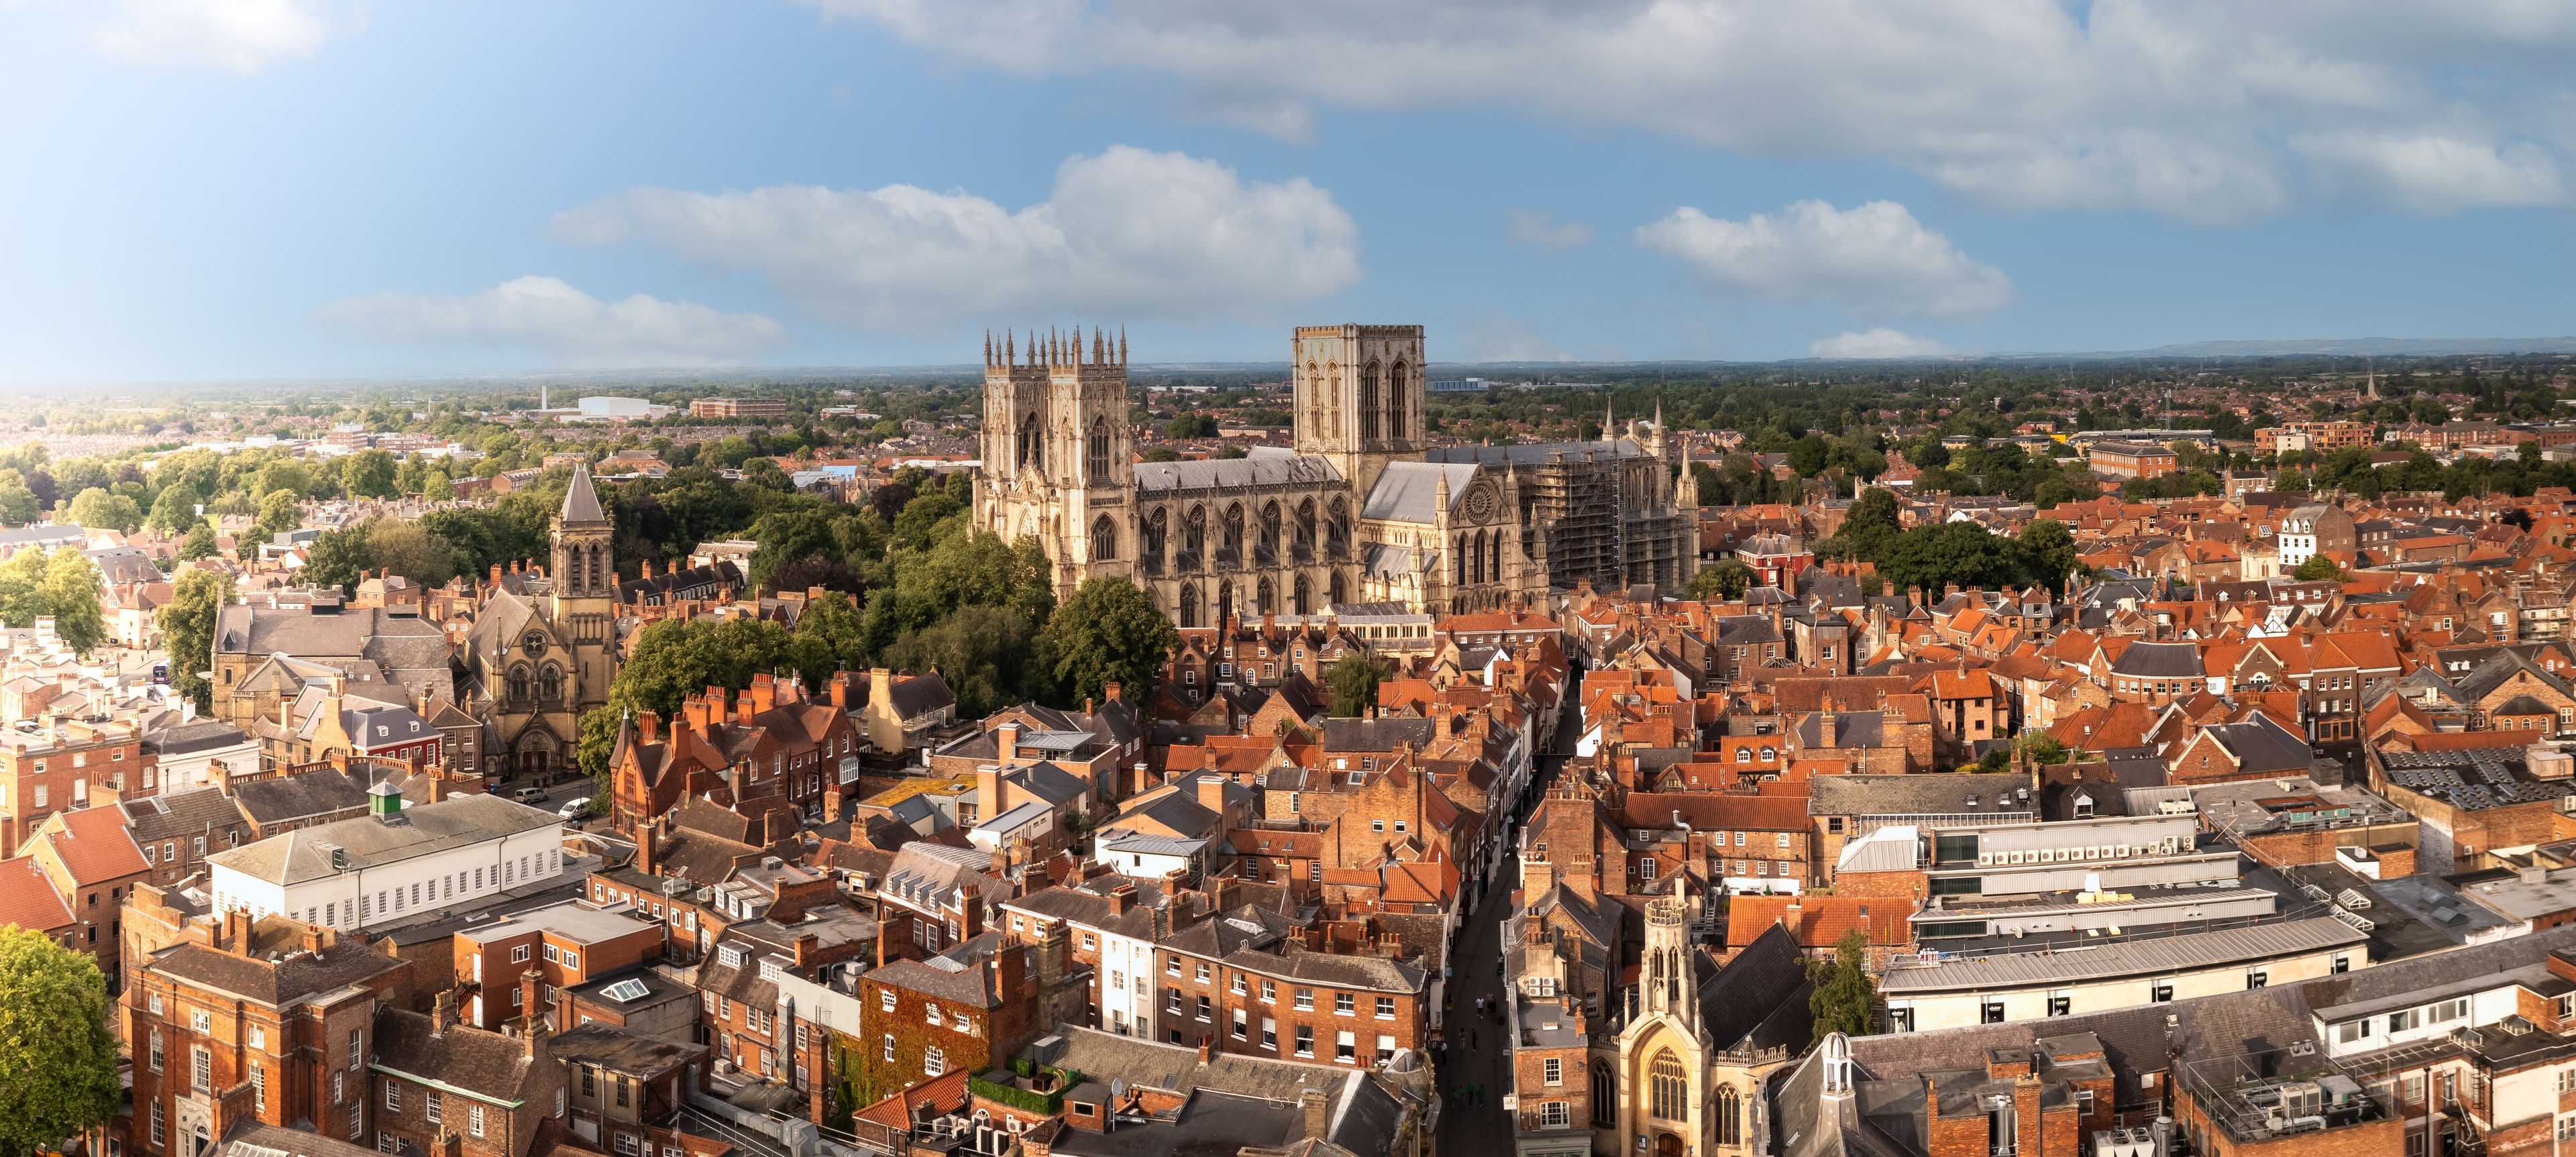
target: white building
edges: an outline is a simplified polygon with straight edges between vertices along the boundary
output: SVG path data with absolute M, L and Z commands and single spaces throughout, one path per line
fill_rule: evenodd
M 342 929 L 359 929 L 555 882 L 563 875 L 562 821 L 552 813 L 487 794 L 464 795 L 406 810 L 399 791 L 388 781 L 371 788 L 369 816 L 293 831 L 208 857 L 216 909 L 246 909 L 257 915 L 281 914 Z
M 152 756 L 152 767 L 145 772 L 145 793 L 172 794 L 211 786 L 220 787 L 261 774 L 262 765 L 258 744 L 244 731 L 219 719 L 198 719 L 145 735 L 143 744 L 147 754 Z

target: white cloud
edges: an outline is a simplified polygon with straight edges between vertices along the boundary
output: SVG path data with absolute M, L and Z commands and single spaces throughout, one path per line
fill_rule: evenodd
M 2553 156 L 2530 142 L 2499 146 L 2477 140 L 2438 135 L 2394 136 L 2343 133 L 2295 138 L 2291 144 L 2320 186 L 2331 191 L 2377 196 L 2413 213 L 2440 214 L 2471 207 L 2553 205 L 2566 202 L 2569 190 Z
M 1328 192 L 1302 179 L 1247 183 L 1222 164 L 1117 145 L 1096 156 L 1072 156 L 1059 167 L 1050 200 L 1014 212 L 978 195 L 892 185 L 868 191 L 789 185 L 714 194 L 655 188 L 633 189 L 559 216 L 551 231 L 557 239 L 580 244 L 646 243 L 718 269 L 757 271 L 797 304 L 839 324 L 876 332 L 967 319 L 1003 324 L 1016 313 L 1047 314 L 1076 309 L 1094 318 L 1200 321 L 1257 315 L 1266 307 L 1305 302 L 1336 294 L 1361 278 L 1358 228 Z
M 1938 356 L 1950 352 L 1937 341 L 1911 335 L 1886 327 L 1876 327 L 1863 331 L 1849 331 L 1811 342 L 1808 351 L 1810 357 L 1829 359 L 1882 359 Z
M 1163 80 L 1201 112 L 1298 140 L 1314 131 L 1313 109 L 1507 108 L 1559 123 L 1654 132 L 1762 157 L 1849 158 L 1898 164 L 1989 204 L 2018 208 L 2138 209 L 2194 222 L 2240 223 L 2287 210 L 2306 193 L 2308 176 L 2292 137 L 2345 133 L 2398 138 L 2444 135 L 2490 153 L 2530 141 L 2526 165 L 2556 175 L 2576 143 L 2576 77 L 2563 63 L 2576 44 L 2576 6 L 2516 0 L 2462 0 L 2433 6 L 2399 0 L 2095 0 L 1822 0 L 1783 5 L 1766 0 L 1436 0 L 1316 0 L 1289 13 L 1265 0 L 803 0 L 830 19 L 868 23 L 961 64 L 1022 78 L 1139 75 Z M 2409 182 L 2403 172 L 2367 169 L 2325 174 L 2337 191 L 2427 212 L 2492 202 L 2473 181 Z
M 151 68 L 198 68 L 251 74 L 278 62 L 309 56 L 318 51 L 333 32 L 359 24 L 358 10 L 322 0 L 102 0 L 77 10 L 83 14 L 71 28 L 76 39 L 100 55 L 119 62 Z
M 1753 213 L 1741 222 L 1711 217 L 1690 206 L 1635 231 L 1640 246 L 1683 260 L 1712 295 L 1833 302 L 1859 314 L 1978 320 L 1990 315 L 2014 296 L 2010 280 L 1996 267 L 1971 260 L 1939 232 L 1922 226 L 1904 206 L 1888 201 L 1868 202 L 1844 212 L 1821 200 L 1795 202 L 1777 215 Z
M 1570 249 L 1590 244 L 1595 236 L 1591 225 L 1580 222 L 1558 222 L 1550 211 L 1513 208 L 1507 211 L 1509 239 L 1516 243 L 1547 249 Z
M 615 302 L 603 302 L 555 277 L 523 276 L 467 296 L 389 292 L 331 303 L 317 312 L 316 319 L 379 340 L 424 343 L 460 343 L 536 350 L 557 366 L 620 367 L 737 364 L 785 339 L 785 331 L 776 321 L 755 313 L 725 313 L 703 305 L 636 294 Z

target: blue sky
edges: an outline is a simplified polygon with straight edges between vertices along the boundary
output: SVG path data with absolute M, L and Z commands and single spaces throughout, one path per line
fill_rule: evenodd
M 297 0 L 0 0 L 0 382 L 224 378 L 550 367 L 945 364 L 974 358 L 985 327 L 1123 323 L 1138 361 L 1278 359 L 1293 323 L 1421 322 L 1438 360 L 1788 358 L 1814 354 L 2124 349 L 2212 338 L 2545 336 L 2568 333 L 2576 94 L 2557 62 L 2576 44 L 2576 11 L 2516 4 L 2280 4 L 1651 0 L 1265 4 L 1246 0 L 739 0 L 729 4 Z

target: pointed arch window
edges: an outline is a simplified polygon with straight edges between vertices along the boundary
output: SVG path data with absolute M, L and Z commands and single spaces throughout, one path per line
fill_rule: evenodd
M 1597 1128 L 1610 1128 L 1616 1125 L 1616 1094 L 1615 1081 L 1611 1067 L 1607 1062 L 1596 1060 L 1590 1070 L 1590 1100 L 1592 1108 L 1592 1125 Z
M 1361 369 L 1358 408 L 1361 427 L 1360 434 L 1363 441 L 1376 441 L 1380 436 L 1380 368 L 1376 362 L 1370 361 Z
M 1182 587 L 1179 603 L 1179 626 L 1183 628 L 1195 628 L 1199 626 L 1200 599 L 1196 583 L 1191 581 Z
M 1671 1050 L 1666 1049 L 1659 1052 L 1651 1063 L 1649 1073 L 1651 1114 L 1657 1118 L 1667 1120 L 1686 1120 L 1689 1102 L 1688 1083 L 1682 1064 Z
M 1715 1102 L 1715 1131 L 1717 1144 L 1737 1147 L 1743 1144 L 1742 1104 L 1738 1094 L 1730 1085 L 1719 1089 Z
M 1277 589 L 1275 581 L 1271 576 L 1265 575 L 1259 579 L 1257 590 L 1257 613 L 1264 615 L 1276 614 L 1277 609 Z
M 515 665 L 509 669 L 505 679 L 506 698 L 512 705 L 523 705 L 527 702 L 530 691 L 530 680 L 528 670 L 524 665 Z
M 1095 519 L 1091 529 L 1091 556 L 1094 561 L 1107 561 L 1117 559 L 1117 536 L 1115 524 L 1109 516 L 1104 514 Z
M 1331 576 L 1329 582 L 1329 598 L 1332 603 L 1345 603 L 1350 601 L 1346 576 L 1342 573 L 1336 570 Z
M 1037 413 L 1031 412 L 1021 419 L 1017 433 L 1017 464 L 1019 468 L 1042 469 L 1042 430 Z
M 1294 579 L 1293 598 L 1293 612 L 1300 616 L 1313 615 L 1311 582 L 1307 576 L 1300 574 Z
M 1403 441 L 1409 437 L 1408 389 L 1409 373 L 1406 363 L 1400 359 L 1393 363 L 1388 377 L 1387 426 L 1387 437 L 1391 440 Z
M 1245 527 L 1245 515 L 1241 504 L 1229 505 L 1225 512 L 1221 546 L 1221 562 L 1238 566 L 1242 565 Z
M 547 663 L 538 674 L 537 689 L 540 704 L 549 707 L 556 707 L 562 705 L 565 682 L 562 669 L 552 663 Z
M 1140 557 L 1159 562 L 1165 552 L 1168 533 L 1168 513 L 1159 508 L 1152 512 L 1144 526 Z
M 1098 417 L 1092 424 L 1086 443 L 1086 482 L 1098 486 L 1111 478 L 1111 437 L 1106 417 Z

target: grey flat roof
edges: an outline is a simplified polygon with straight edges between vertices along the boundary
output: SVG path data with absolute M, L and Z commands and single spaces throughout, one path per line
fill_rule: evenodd
M 2333 918 L 2313 918 L 2216 931 L 2103 944 L 2097 947 L 1996 955 L 1944 962 L 1936 966 L 1892 969 L 1881 983 L 1882 991 L 1890 994 L 2009 988 L 2147 974 L 2160 974 L 2363 944 L 2367 936 Z

